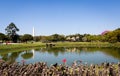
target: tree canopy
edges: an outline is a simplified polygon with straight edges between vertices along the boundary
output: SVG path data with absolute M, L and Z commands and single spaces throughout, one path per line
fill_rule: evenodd
M 21 36 L 21 40 L 22 42 L 26 42 L 32 40 L 33 40 L 33 39 L 32 35 L 28 34 L 23 34 L 25 35 Z
M 111 43 L 120 42 L 120 28 L 118 28 L 112 31 L 110 31 L 106 30 L 108 31 L 103 31 L 102 33 L 98 35 L 84 34 L 75 34 L 64 36 L 65 35 L 55 34 L 47 36 L 36 36 L 34 37 L 34 41 L 49 42 L 65 41 L 69 41 L 80 42 L 109 42 Z M 19 38 L 21 42 L 26 42 L 32 40 L 33 40 L 33 39 L 32 35 L 28 34 L 24 34 L 23 36 L 19 36 L 16 32 L 20 31 L 19 30 L 14 23 L 10 23 L 5 29 L 5 30 L 7 34 L 7 36 L 2 33 L 0 33 L 0 39 L 1 41 L 8 40 L 8 39 L 14 41 L 12 42 L 17 42 L 17 41 Z
M 112 31 L 105 31 L 102 33 L 98 35 L 85 34 L 81 35 L 83 34 L 75 34 L 64 36 L 65 35 L 55 34 L 48 36 L 38 36 L 34 37 L 36 38 L 36 41 L 49 42 L 65 41 L 69 41 L 80 42 L 110 42 L 111 43 L 120 42 L 120 28 L 119 28 L 117 29 L 116 29 Z
M 16 32 L 19 31 L 19 30 L 14 23 L 10 23 L 5 29 L 5 30 L 7 34 L 11 39 L 12 41 L 16 43 L 19 36 L 18 35 Z

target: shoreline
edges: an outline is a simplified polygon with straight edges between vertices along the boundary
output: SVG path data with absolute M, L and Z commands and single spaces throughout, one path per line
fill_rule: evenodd
M 115 43 L 101 42 L 55 42 L 57 43 L 53 43 L 56 45 L 51 47 L 89 47 L 87 48 L 92 47 L 95 48 L 93 47 L 98 48 L 120 48 L 120 43 L 118 42 L 119 43 Z M 32 43 L 26 43 L 28 44 L 24 43 L 11 44 L 5 45 L 6 44 L 2 45 L 1 43 L 0 47 L 0 50 L 10 50 L 21 49 L 26 48 L 24 49 L 29 48 L 43 47 L 46 47 L 46 43 L 36 42 Z

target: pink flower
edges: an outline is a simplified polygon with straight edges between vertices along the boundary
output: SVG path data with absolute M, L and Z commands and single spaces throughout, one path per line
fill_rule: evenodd
M 25 63 L 25 60 L 21 60 L 22 63 Z
M 67 60 L 65 58 L 61 61 L 64 63 L 66 63 Z
M 104 35 L 110 31 L 107 30 L 103 32 L 102 31 L 101 35 Z

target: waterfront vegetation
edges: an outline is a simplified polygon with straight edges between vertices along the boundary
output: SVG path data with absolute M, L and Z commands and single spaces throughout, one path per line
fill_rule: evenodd
M 93 65 L 95 64 L 87 65 L 88 64 L 83 65 L 81 61 L 80 64 L 77 64 L 77 61 L 73 62 L 74 63 L 70 66 L 67 66 L 65 63 L 61 65 L 62 64 L 57 64 L 57 63 L 53 65 L 50 66 L 50 67 L 46 64 L 48 63 L 42 62 L 38 62 L 34 64 L 24 64 L 24 62 L 23 60 L 21 64 L 15 62 L 11 64 L 8 63 L 3 61 L 4 60 L 1 60 L 0 65 L 1 66 L 0 69 L 0 74 L 3 76 L 15 76 L 13 75 L 18 76 L 18 75 L 23 76 L 30 76 L 28 75 L 33 76 L 33 75 L 37 76 L 35 75 L 42 76 L 119 76 L 120 74 L 120 63 L 116 64 L 112 63 L 102 63 L 99 65 Z

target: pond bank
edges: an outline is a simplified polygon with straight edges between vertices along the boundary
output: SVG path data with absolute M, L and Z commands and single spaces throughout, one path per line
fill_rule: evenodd
M 120 43 L 115 43 L 101 42 L 57 42 L 53 44 L 56 45 L 52 47 L 96 47 L 101 48 L 101 47 L 103 48 L 106 47 L 104 48 L 108 47 L 112 48 L 110 47 L 115 48 L 120 48 Z M 22 49 L 20 48 L 24 49 L 22 48 L 28 48 L 41 47 L 46 47 L 46 43 L 36 42 L 32 43 L 28 43 L 26 45 L 26 43 L 12 44 L 4 45 L 0 45 L 0 50 L 5 50 L 18 49 Z
M 11 64 L 2 60 L 0 60 L 0 74 L 3 76 L 31 76 L 35 75 L 40 76 L 119 76 L 120 74 L 120 63 L 116 64 L 112 63 L 102 63 L 99 65 L 93 65 L 95 64 L 87 65 L 88 64 L 83 65 L 81 61 L 79 64 L 75 62 L 73 62 L 73 65 L 69 66 L 68 66 L 64 64 L 58 64 L 56 63 L 48 67 L 47 64 L 48 63 L 40 62 L 33 64 L 25 64 L 23 59 L 21 63 L 17 63 L 17 62 Z

